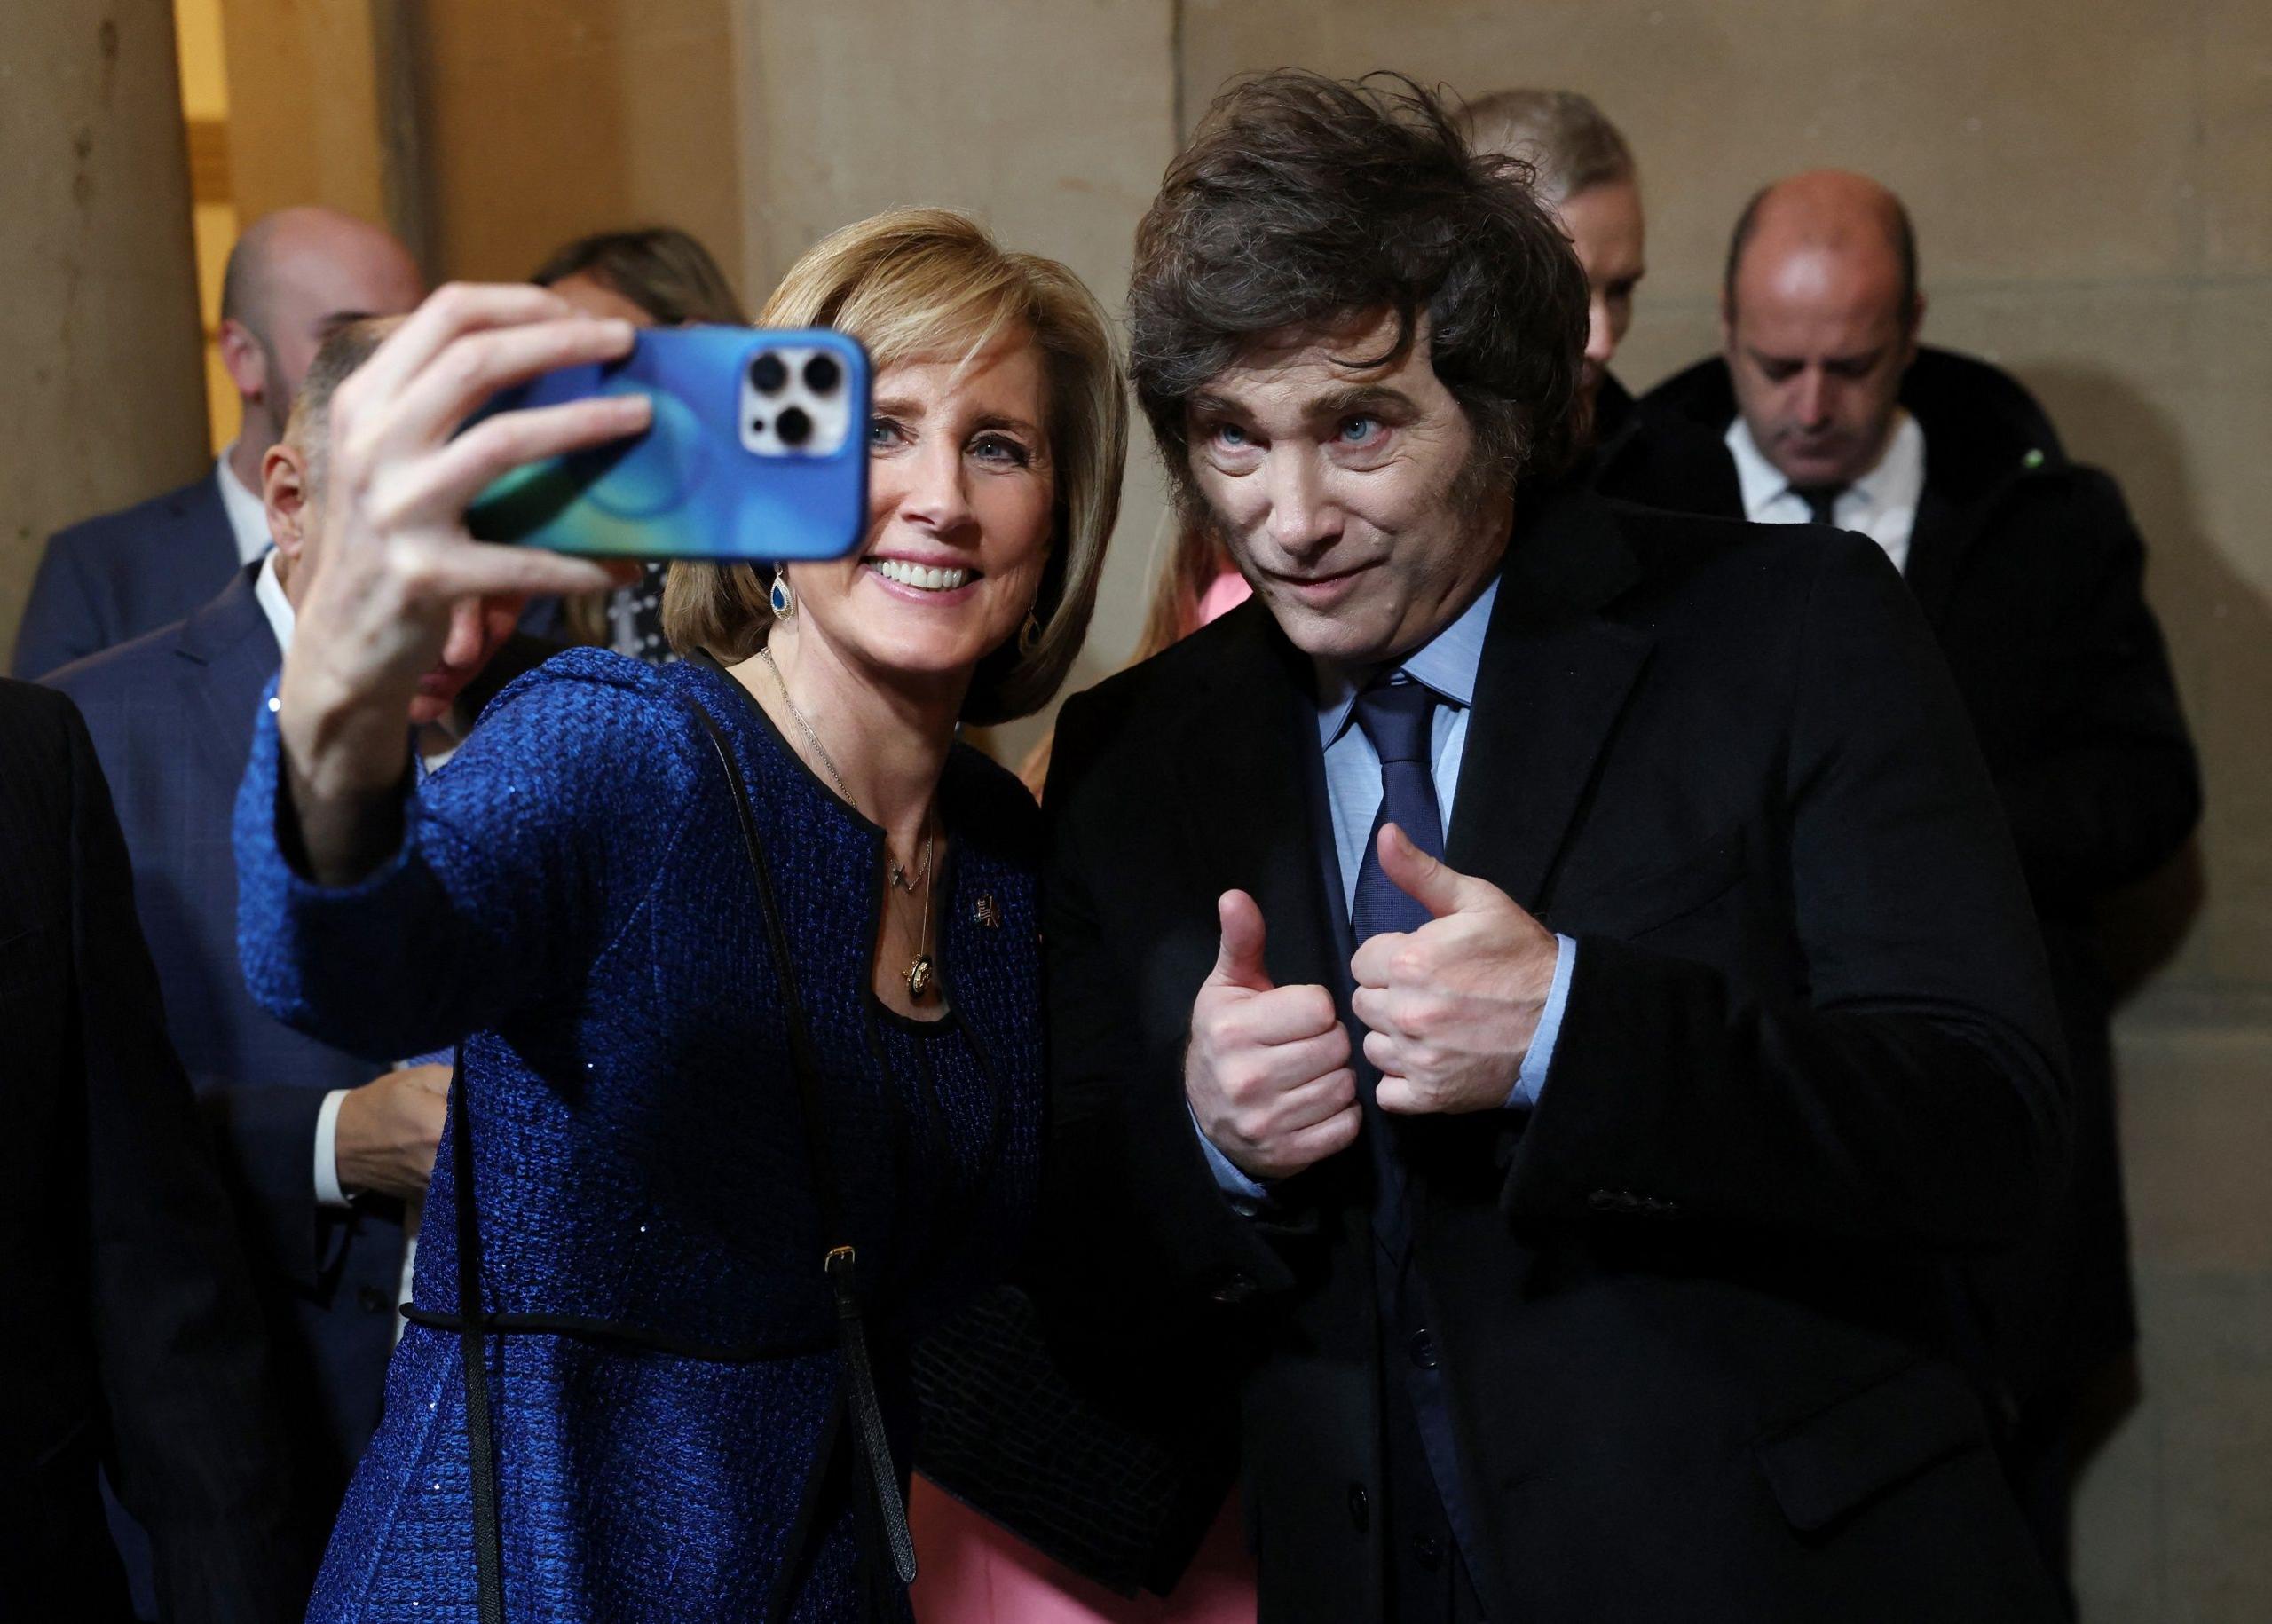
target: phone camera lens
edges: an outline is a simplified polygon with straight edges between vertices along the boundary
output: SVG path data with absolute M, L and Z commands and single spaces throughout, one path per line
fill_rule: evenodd
M 811 356 L 803 367 L 803 378 L 808 388 L 816 394 L 826 394 L 833 390 L 840 381 L 841 368 L 835 358 L 824 354 Z
M 759 356 L 750 367 L 750 379 L 754 388 L 761 393 L 769 395 L 777 393 L 785 387 L 788 377 L 786 367 L 778 355 L 769 352 Z
M 781 413 L 776 422 L 776 431 L 782 443 L 793 447 L 803 445 L 811 437 L 813 423 L 809 415 L 801 408 L 791 406 Z

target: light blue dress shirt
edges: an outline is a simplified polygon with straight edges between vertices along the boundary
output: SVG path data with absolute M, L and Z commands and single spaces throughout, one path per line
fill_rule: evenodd
M 1319 729 L 1345 911 L 1353 910 L 1356 883 L 1383 795 L 1381 767 L 1375 747 L 1353 719 L 1354 698 L 1377 674 L 1321 661 L 1318 665 Z M 1400 669 L 1439 696 L 1431 733 L 1432 772 L 1448 842 L 1453 829 L 1456 799 L 1476 681 L 1498 584 L 1495 577 L 1465 611 L 1402 662 Z M 1555 971 L 1537 1028 L 1505 1103 L 1510 1109 L 1534 1107 L 1549 1077 L 1573 974 L 1577 944 L 1558 934 Z M 1253 1201 L 1265 1195 L 1264 1188 L 1246 1176 L 1202 1133 L 1202 1143 L 1219 1185 L 1228 1194 Z

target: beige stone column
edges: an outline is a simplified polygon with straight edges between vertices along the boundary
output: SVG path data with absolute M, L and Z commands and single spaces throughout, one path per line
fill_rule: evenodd
M 187 481 L 207 459 L 207 429 L 187 175 L 170 5 L 164 0 L 46 0 L 0 7 L 0 370 L 8 405 L 0 414 L 0 654 L 12 650 L 23 600 L 46 537 L 57 527 Z

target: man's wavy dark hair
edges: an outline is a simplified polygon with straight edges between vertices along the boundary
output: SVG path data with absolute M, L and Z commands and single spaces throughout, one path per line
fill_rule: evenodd
M 1132 380 L 1185 511 L 1198 510 L 1187 461 L 1184 403 L 1260 339 L 1279 330 L 1324 331 L 1384 310 L 1396 317 L 1397 342 L 1384 355 L 1346 358 L 1353 367 L 1396 364 L 1408 353 L 1424 315 L 1433 370 L 1465 410 L 1478 441 L 1471 485 L 1552 478 L 1565 470 L 1582 430 L 1580 378 L 1590 298 L 1584 275 L 1559 225 L 1534 195 L 1532 167 L 1516 159 L 1470 151 L 1447 99 L 1400 74 L 1376 73 L 1353 82 L 1289 69 L 1244 78 L 1222 93 L 1168 173 L 1138 231 L 1130 303 Z

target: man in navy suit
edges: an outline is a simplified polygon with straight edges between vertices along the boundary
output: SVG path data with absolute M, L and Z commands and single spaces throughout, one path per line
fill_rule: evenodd
M 414 1222 L 443 1121 L 449 1068 L 333 1050 L 276 1023 L 249 1000 L 236 966 L 236 881 L 228 828 L 261 695 L 279 668 L 304 581 L 298 560 L 320 510 L 323 437 L 331 391 L 375 346 L 383 323 L 358 323 L 333 335 L 310 367 L 287 434 L 264 458 L 265 510 L 275 548 L 230 576 L 221 592 L 186 619 L 58 671 L 47 680 L 78 702 L 111 783 L 133 863 L 136 901 L 158 971 L 174 1037 L 221 1144 L 225 1169 L 244 1209 L 311 1502 L 307 1510 L 320 1533 L 376 1423 Z M 528 666 L 549 648 L 511 637 L 518 599 L 467 604 L 407 721 L 425 769 L 438 764 L 507 667 Z M 509 639 L 518 657 L 491 662 Z
M 12 668 L 19 677 L 36 678 L 69 662 L 185 618 L 207 602 L 238 569 L 256 560 L 270 544 L 260 493 L 262 459 L 279 439 L 317 348 L 331 331 L 359 317 L 406 312 L 423 295 L 422 277 L 406 248 L 382 228 L 330 209 L 296 207 L 264 217 L 247 229 L 231 254 L 224 280 L 219 340 L 222 358 L 242 402 L 242 427 L 209 476 L 125 510 L 84 521 L 53 536 L 45 550 L 20 624 Z

